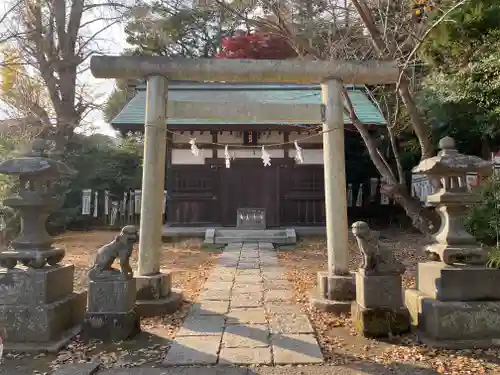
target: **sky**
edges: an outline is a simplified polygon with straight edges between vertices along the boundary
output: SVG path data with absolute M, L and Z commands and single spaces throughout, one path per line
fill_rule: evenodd
M 130 46 L 125 41 L 126 37 L 124 31 L 124 23 L 114 25 L 105 31 L 105 40 L 101 41 L 99 46 L 106 54 L 119 55 L 125 48 Z M 81 82 L 89 87 L 95 97 L 97 102 L 102 103 L 105 99 L 112 91 L 114 87 L 114 79 L 97 79 L 93 77 L 89 70 L 78 77 Z M 116 136 L 116 133 L 110 125 L 105 122 L 101 111 L 95 110 L 89 114 L 85 120 L 90 124 L 93 132 L 104 134 L 111 136 Z M 0 120 L 9 119 L 12 115 L 7 106 L 0 101 Z M 97 22 L 90 29 L 85 31 L 91 33 L 102 29 L 105 24 Z M 89 129 L 83 132 L 88 133 Z M 3 13 L 0 10 L 0 15 Z

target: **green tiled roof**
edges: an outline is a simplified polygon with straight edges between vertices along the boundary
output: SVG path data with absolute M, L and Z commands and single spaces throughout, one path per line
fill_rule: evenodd
M 281 104 L 321 104 L 321 91 L 319 85 L 262 84 L 195 83 L 188 83 L 170 82 L 168 89 L 168 100 L 179 102 L 227 103 L 233 101 L 256 103 Z M 385 120 L 377 108 L 369 99 L 365 93 L 363 86 L 356 86 L 346 85 L 349 95 L 359 119 L 365 124 L 382 125 L 386 124 Z M 118 128 L 122 125 L 144 125 L 146 92 L 144 86 L 138 86 L 136 94 L 116 117 L 111 121 L 111 125 Z M 275 124 L 275 121 L 262 121 L 256 122 L 252 120 L 247 121 L 220 119 L 215 120 L 209 119 L 189 119 L 169 118 L 168 123 L 174 125 L 192 125 Z M 344 124 L 351 124 L 350 119 L 344 115 Z M 317 122 L 301 123 L 302 124 L 318 124 Z

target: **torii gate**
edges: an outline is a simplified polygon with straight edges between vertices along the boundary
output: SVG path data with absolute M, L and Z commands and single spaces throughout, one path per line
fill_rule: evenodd
M 321 84 L 323 109 L 323 141 L 328 273 L 319 273 L 319 297 L 313 299 L 315 306 L 331 311 L 344 311 L 350 308 L 349 300 L 354 298 L 354 282 L 349 272 L 348 237 L 344 143 L 344 134 L 342 88 L 344 83 L 353 84 L 388 84 L 397 82 L 399 69 L 395 61 L 328 61 L 278 60 L 196 59 L 131 56 L 94 56 L 91 60 L 91 70 L 95 78 L 147 78 L 144 153 L 138 270 L 136 278 L 138 285 L 149 287 L 156 299 L 151 301 L 152 306 L 161 304 L 163 279 L 160 269 L 159 259 L 162 233 L 162 207 L 165 171 L 168 80 L 237 82 Z M 264 104 L 268 114 L 271 104 Z

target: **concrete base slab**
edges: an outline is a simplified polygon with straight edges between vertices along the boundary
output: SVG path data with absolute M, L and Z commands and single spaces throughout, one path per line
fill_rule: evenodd
M 57 340 L 46 342 L 34 342 L 14 343 L 4 342 L 3 347 L 4 354 L 13 351 L 23 353 L 23 352 L 30 353 L 56 353 L 69 344 L 70 341 L 81 332 L 81 325 L 78 325 L 68 330 Z
M 310 307 L 312 308 L 330 313 L 339 314 L 346 314 L 350 312 L 351 308 L 352 301 L 345 301 L 329 300 L 320 295 L 317 290 L 311 291 L 309 296 L 310 302 Z
M 171 314 L 177 311 L 183 299 L 183 295 L 181 290 L 179 289 L 172 288 L 170 295 L 161 299 L 155 300 L 136 300 L 136 308 L 137 314 L 141 317 L 146 317 L 161 316 L 167 314 Z

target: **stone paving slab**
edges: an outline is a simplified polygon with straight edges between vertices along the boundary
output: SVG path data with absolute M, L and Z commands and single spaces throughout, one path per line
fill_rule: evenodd
M 266 290 L 264 293 L 264 300 L 267 302 L 272 302 L 281 301 L 285 302 L 290 300 L 293 296 L 293 295 L 292 291 L 288 290 L 279 289 L 275 290 L 276 289 L 272 289 L 270 290 Z
M 218 335 L 189 337 L 176 337 L 176 340 L 172 344 L 163 363 L 166 366 L 204 364 L 217 364 L 218 356 L 222 334 Z
M 287 315 L 301 314 L 302 312 L 299 306 L 291 303 L 274 302 L 272 303 L 266 303 L 265 307 L 267 311 L 270 315 L 274 315 L 278 314 Z
M 368 361 L 358 363 L 345 366 L 335 366 L 319 364 L 314 365 L 290 366 L 261 366 L 252 368 L 235 366 L 230 364 L 211 366 L 205 366 L 201 367 L 197 365 L 186 367 L 150 368 L 141 367 L 116 369 L 103 371 L 99 371 L 97 375 L 439 375 L 435 370 L 423 368 L 416 365 L 405 364 L 393 366 L 390 370 L 383 365 Z M 10 371 L 8 375 L 27 375 L 26 372 L 19 372 L 11 373 Z M 61 373 L 57 372 L 53 375 L 73 375 L 72 372 Z M 0 367 L 0 375 L 3 371 Z
M 323 363 L 323 357 L 315 336 L 311 334 L 279 334 L 277 335 L 272 335 L 271 339 L 273 350 L 275 364 L 294 364 L 317 363 Z
M 260 268 L 260 264 L 257 262 L 253 263 L 239 263 L 238 265 L 238 269 L 258 269 Z
M 260 283 L 253 284 L 241 283 L 236 283 L 233 285 L 232 292 L 233 295 L 245 293 L 262 293 L 264 289 L 262 284 Z
M 267 347 L 270 345 L 269 338 L 269 330 L 267 324 L 254 325 L 254 324 L 239 324 L 235 325 L 228 325 L 226 328 L 222 338 L 222 347 L 242 347 L 246 348 L 263 347 Z
M 261 276 L 260 271 L 260 269 L 238 269 L 236 273 L 236 277 L 245 276 L 255 276 L 259 277 Z
M 265 289 L 284 290 L 288 290 L 292 291 L 294 287 L 293 288 L 293 284 L 290 281 L 286 280 L 272 280 L 266 279 L 263 284 Z
M 234 281 L 234 282 L 239 284 L 243 283 L 248 284 L 255 284 L 262 283 L 262 279 L 260 275 L 236 275 Z
M 261 307 L 255 308 L 240 308 L 232 309 L 227 315 L 227 324 L 239 324 L 243 323 L 258 324 L 267 324 L 267 321 L 265 309 Z
M 217 266 L 208 278 L 196 304 L 191 309 L 168 352 L 164 362 L 165 366 L 202 364 L 207 365 L 218 363 L 235 365 L 321 363 L 323 358 L 308 318 L 291 299 L 293 295 L 293 285 L 286 280 L 285 269 L 280 267 L 275 250 L 258 250 L 256 244 L 245 244 L 240 253 L 241 243 L 236 248 L 234 244 L 225 249 L 218 260 L 226 264 Z
M 225 301 L 202 301 L 193 305 L 191 309 L 191 313 L 195 315 L 221 315 L 226 314 L 229 310 L 229 300 Z
M 69 364 L 62 364 L 56 371 L 54 375 L 92 375 L 97 373 L 100 367 L 100 363 L 92 362 L 91 363 Z
M 255 348 L 222 348 L 219 359 L 219 364 L 238 364 L 242 365 L 259 364 L 268 365 L 272 364 L 272 356 L 270 347 L 257 347 Z
M 181 328 L 177 333 L 176 337 L 189 336 L 206 336 L 213 335 L 218 336 L 222 335 L 224 324 L 225 326 L 225 318 L 222 316 L 208 316 L 189 314 L 184 322 L 183 326 Z
M 251 294 L 236 294 L 231 298 L 230 305 L 230 309 L 239 308 L 244 308 L 259 307 L 263 305 L 262 295 L 259 293 L 253 293 Z
M 271 316 L 269 322 L 271 333 L 275 334 L 280 333 L 292 334 L 307 333 L 313 333 L 314 331 L 306 314 L 297 314 L 295 315 L 279 315 Z
M 208 290 L 231 290 L 231 289 L 233 286 L 233 282 L 228 282 L 220 281 L 218 282 L 205 282 L 204 286 L 203 287 L 203 291 Z
M 230 300 L 231 290 L 205 290 L 198 296 L 199 300 L 223 301 L 225 300 L 228 301 Z

